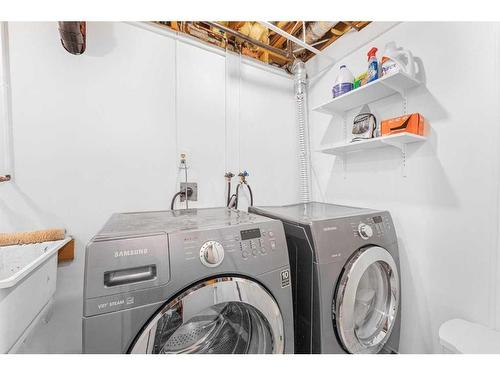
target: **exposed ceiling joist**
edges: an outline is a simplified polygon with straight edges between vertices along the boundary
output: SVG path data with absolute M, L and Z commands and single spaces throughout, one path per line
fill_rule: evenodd
M 370 23 L 366 21 L 341 21 L 337 22 L 315 21 L 294 21 L 288 20 L 269 23 L 253 21 L 156 21 L 159 25 L 170 28 L 176 31 L 188 34 L 210 44 L 237 52 L 262 61 L 268 64 L 287 69 L 296 57 L 306 61 L 316 55 L 329 56 L 321 52 L 347 32 L 358 32 Z M 308 43 L 304 43 L 304 32 L 307 28 Z M 318 30 L 318 27 L 322 31 L 318 34 L 311 34 L 311 30 Z

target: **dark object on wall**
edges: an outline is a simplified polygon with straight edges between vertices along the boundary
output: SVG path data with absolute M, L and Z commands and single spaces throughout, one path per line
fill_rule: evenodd
M 11 180 L 11 175 L 7 175 L 9 174 L 5 175 L 0 175 L 0 182 L 6 182 Z
M 59 26 L 59 30 L 62 46 L 70 53 L 76 55 L 80 55 L 85 51 L 86 47 L 86 22 L 76 21 L 78 22 L 58 21 Z

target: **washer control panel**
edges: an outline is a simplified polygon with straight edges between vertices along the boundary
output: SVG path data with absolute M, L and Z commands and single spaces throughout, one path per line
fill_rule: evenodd
M 199 256 L 200 256 L 200 260 L 205 266 L 210 267 L 215 267 L 221 264 L 224 258 L 224 248 L 219 242 L 211 240 L 212 241 L 207 241 L 201 246 Z
M 383 238 L 385 234 L 391 230 L 391 222 L 389 218 L 385 215 L 379 215 L 375 216 L 365 217 L 361 220 L 350 224 L 353 230 L 353 234 L 358 237 L 362 238 L 364 240 L 368 240 L 373 237 Z
M 268 257 L 269 267 L 275 267 L 276 262 L 282 262 L 283 256 L 283 251 L 286 251 L 286 244 L 281 225 L 281 223 L 275 221 L 268 223 L 260 223 L 254 226 L 247 225 L 243 227 L 224 228 L 224 230 L 217 229 L 205 231 L 196 231 L 176 236 L 180 242 L 183 251 L 180 253 L 185 260 L 191 262 L 200 262 L 205 267 L 213 268 L 233 264 L 237 259 L 240 264 L 246 264 L 250 267 L 261 267 L 258 262 L 253 263 L 252 260 L 263 259 L 260 257 Z M 175 249 L 177 240 L 171 240 L 170 246 Z
M 252 257 L 255 257 L 268 254 L 269 251 L 273 252 L 276 248 L 276 239 L 272 230 L 263 230 L 259 231 L 259 235 L 251 238 L 247 238 L 242 232 L 241 240 L 240 238 L 236 239 L 239 241 L 239 248 L 243 259 L 248 259 Z

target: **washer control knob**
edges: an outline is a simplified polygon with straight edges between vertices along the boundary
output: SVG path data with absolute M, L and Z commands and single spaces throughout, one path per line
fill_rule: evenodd
M 358 227 L 358 232 L 361 238 L 362 238 L 366 240 L 373 236 L 373 230 L 370 225 L 362 223 L 360 223 Z
M 203 264 L 208 267 L 215 267 L 221 264 L 223 260 L 224 256 L 224 251 L 223 247 L 219 242 L 215 241 L 206 241 L 202 246 L 200 250 L 200 259 Z

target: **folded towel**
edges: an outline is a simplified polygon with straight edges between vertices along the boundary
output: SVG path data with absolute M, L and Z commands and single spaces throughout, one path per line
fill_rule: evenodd
M 42 242 L 60 240 L 65 238 L 65 229 L 46 229 L 48 230 L 43 230 L 28 232 L 6 233 L 0 233 L 0 246 L 17 245 L 23 244 L 38 243 Z

